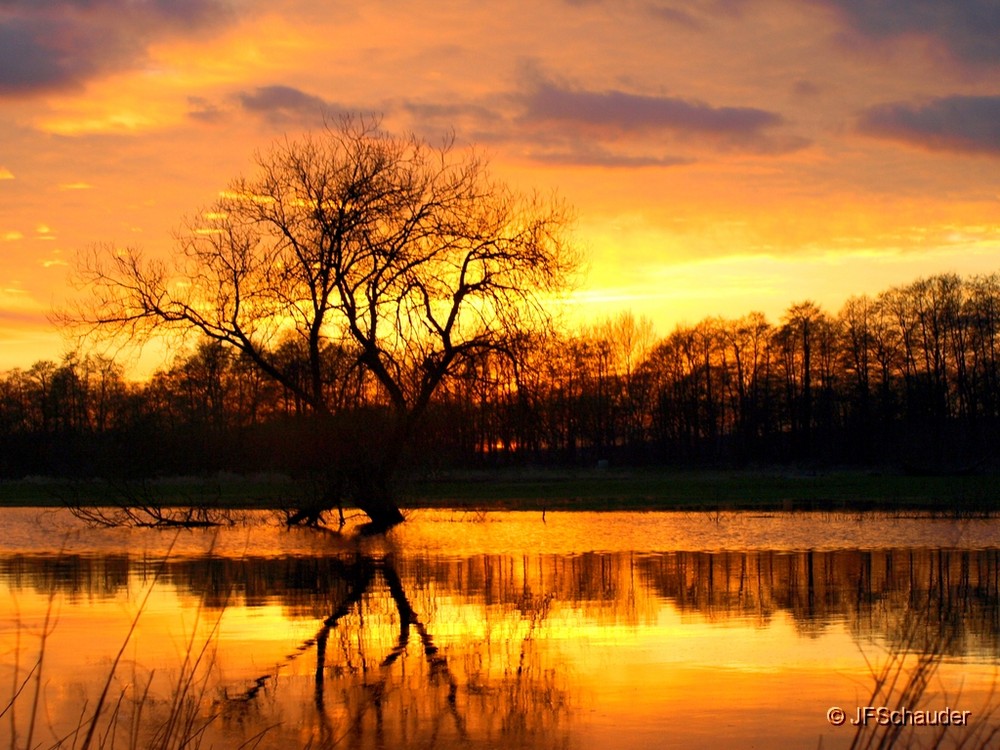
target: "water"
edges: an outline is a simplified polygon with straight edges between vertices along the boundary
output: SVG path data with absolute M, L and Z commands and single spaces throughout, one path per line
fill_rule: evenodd
M 232 528 L 178 532 L 87 529 L 65 511 L 0 510 L 0 602 L 0 707 L 24 687 L 0 721 L 0 747 L 52 746 L 65 736 L 79 746 L 107 686 L 92 746 L 147 747 L 164 734 L 193 737 L 204 747 L 429 747 L 616 748 L 849 747 L 856 737 L 874 743 L 897 726 L 852 726 L 859 707 L 958 712 L 964 726 L 898 726 L 907 746 L 983 746 L 1000 713 L 993 714 L 1000 647 L 1000 523 L 990 520 L 811 514 L 538 513 L 417 512 L 383 540 L 279 528 L 261 513 Z M 827 720 L 832 706 L 847 712 L 843 727 Z

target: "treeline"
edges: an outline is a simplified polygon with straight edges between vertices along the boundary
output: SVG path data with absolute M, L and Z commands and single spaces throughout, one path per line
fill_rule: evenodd
M 534 465 L 751 465 L 768 464 L 885 466 L 931 472 L 995 469 L 994 446 L 1000 434 L 1000 274 L 963 279 L 953 274 L 930 277 L 868 297 L 853 297 L 834 315 L 809 302 L 792 305 L 776 323 L 755 312 L 738 319 L 709 318 L 656 339 L 650 322 L 625 314 L 577 334 L 523 342 L 516 358 L 485 355 L 443 384 L 422 425 L 412 460 L 422 468 Z M 357 355 L 343 346 L 329 345 L 322 377 L 335 413 L 322 421 L 288 389 L 277 385 L 248 360 L 218 344 L 206 341 L 146 382 L 129 382 L 115 361 L 81 354 L 8 372 L 0 380 L 0 472 L 6 478 L 33 474 L 81 476 L 259 470 L 295 471 L 322 468 L 331 456 L 358 450 L 337 435 L 356 435 L 385 412 L 384 394 L 356 363 Z M 293 341 L 281 345 L 282 365 L 291 373 L 306 359 Z

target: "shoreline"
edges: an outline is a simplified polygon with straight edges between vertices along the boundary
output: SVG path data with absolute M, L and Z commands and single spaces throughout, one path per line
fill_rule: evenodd
M 795 511 L 799 510 L 874 511 L 914 511 L 966 515 L 992 515 L 1000 511 L 1000 477 L 992 474 L 977 474 L 918 476 L 902 472 L 847 469 L 808 471 L 777 467 L 747 470 L 719 469 L 637 469 L 633 468 L 458 470 L 406 481 L 400 492 L 401 509 L 448 508 L 459 510 L 715 511 L 726 510 Z M 315 485 L 280 475 L 250 475 L 218 474 L 204 477 L 169 477 L 127 483 L 35 477 L 0 482 L 0 507 L 58 507 L 68 505 L 110 506 L 141 502 L 169 507 L 194 506 L 234 509 L 289 508 L 315 491 Z

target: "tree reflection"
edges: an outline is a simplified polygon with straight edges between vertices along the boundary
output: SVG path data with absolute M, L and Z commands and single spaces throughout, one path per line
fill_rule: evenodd
M 524 592 L 517 608 L 509 610 L 521 638 L 499 638 L 488 629 L 471 643 L 465 638 L 455 666 L 449 647 L 439 647 L 428 623 L 412 602 L 392 556 L 357 556 L 348 562 L 341 560 L 340 600 L 315 633 L 286 657 L 286 663 L 314 651 L 315 665 L 313 674 L 314 734 L 309 737 L 310 747 L 452 746 L 559 747 L 568 744 L 568 729 L 564 721 L 571 702 L 554 666 L 546 666 L 543 652 L 535 648 L 535 639 L 548 614 L 550 597 L 532 597 Z M 247 688 L 228 697 L 242 713 L 279 679 L 280 664 L 251 681 Z
M 162 578 L 207 607 L 282 605 L 289 617 L 329 620 L 345 616 L 341 609 L 382 592 L 398 619 L 414 609 L 409 599 L 392 600 L 406 588 L 422 597 L 424 616 L 444 599 L 474 602 L 485 611 L 516 612 L 526 621 L 533 617 L 542 598 L 550 604 L 582 610 L 588 617 L 607 624 L 635 624 L 653 619 L 665 599 L 683 613 L 695 613 L 709 620 L 750 619 L 766 626 L 778 612 L 788 613 L 802 634 L 814 633 L 846 620 L 857 637 L 885 636 L 892 639 L 901 617 L 909 610 L 928 611 L 931 620 L 951 623 L 955 651 L 982 651 L 1000 655 L 1000 550 L 893 549 L 881 550 L 706 552 L 666 552 L 654 554 L 592 553 L 576 555 L 480 555 L 462 558 L 414 554 L 376 558 L 350 554 L 297 557 L 198 557 L 167 562 Z M 125 590 L 131 576 L 146 576 L 152 563 L 122 555 L 16 555 L 0 559 L 0 580 L 13 589 L 29 588 L 45 595 L 55 590 L 73 597 L 106 598 Z
M 447 556 L 340 549 L 310 557 L 183 558 L 166 563 L 161 580 L 174 586 L 182 602 L 205 607 L 280 608 L 279 623 L 316 623 L 298 643 L 289 636 L 286 657 L 248 674 L 249 653 L 218 689 L 230 732 L 248 735 L 280 721 L 269 746 L 349 747 L 446 746 L 559 747 L 570 743 L 572 708 L 585 697 L 559 645 L 576 637 L 578 625 L 615 628 L 654 625 L 666 607 L 711 623 L 733 620 L 764 628 L 781 613 L 810 639 L 833 626 L 846 628 L 866 651 L 904 655 L 896 684 L 949 656 L 996 658 L 1000 653 L 1000 550 L 899 549 L 895 550 L 618 553 Z M 149 562 L 122 557 L 79 557 L 20 556 L 0 559 L 0 581 L 10 587 L 96 598 L 111 596 L 148 572 Z

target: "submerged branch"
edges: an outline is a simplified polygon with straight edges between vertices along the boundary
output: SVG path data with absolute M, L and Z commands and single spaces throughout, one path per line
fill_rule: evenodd
M 167 503 L 158 498 L 150 482 L 144 479 L 137 482 L 106 480 L 101 486 L 107 493 L 107 499 L 102 503 L 95 502 L 93 486 L 72 485 L 63 502 L 71 513 L 89 526 L 107 528 L 206 528 L 238 524 L 241 519 L 240 511 L 212 506 L 192 497 L 184 504 Z

